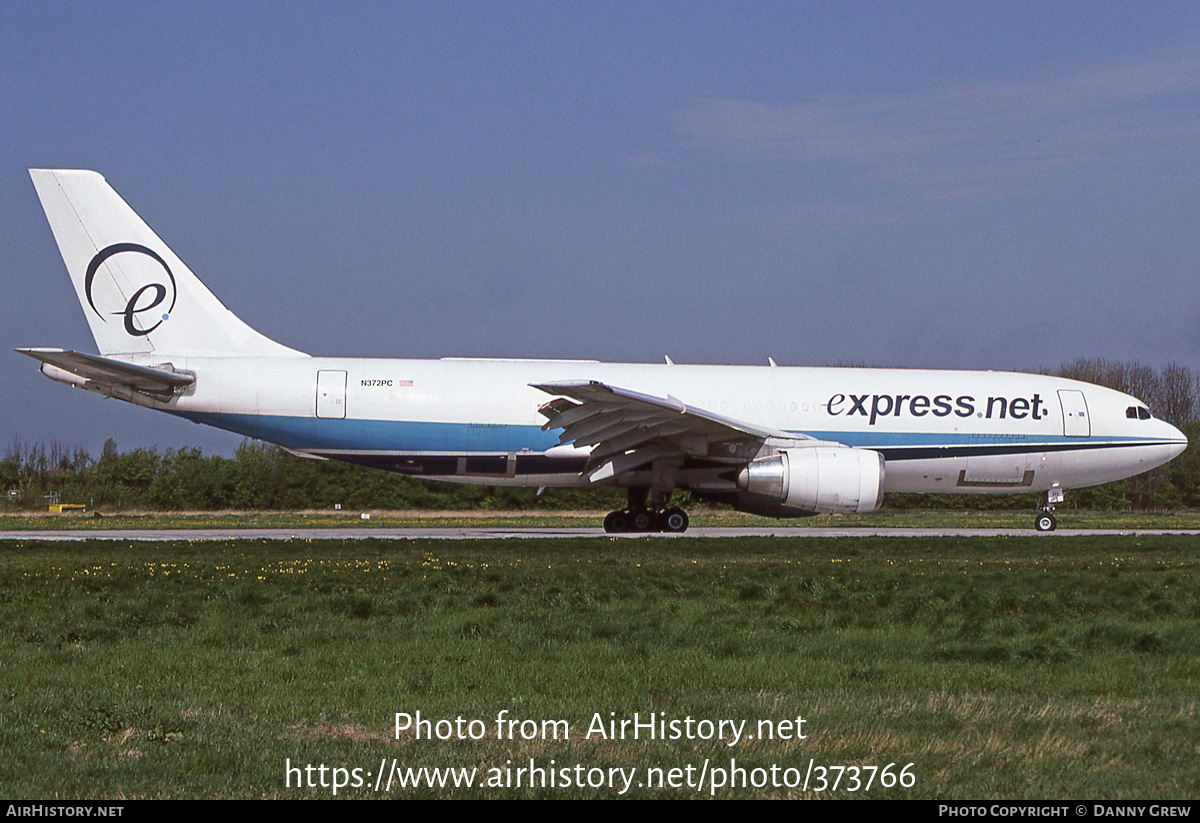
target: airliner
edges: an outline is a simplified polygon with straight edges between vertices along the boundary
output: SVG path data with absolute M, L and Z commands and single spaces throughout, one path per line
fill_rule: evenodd
M 450 482 L 533 487 L 618 487 L 627 490 L 627 506 L 604 517 L 607 532 L 684 532 L 689 515 L 669 502 L 676 489 L 746 512 L 781 517 L 875 512 L 887 492 L 1041 493 L 1035 529 L 1051 531 L 1065 491 L 1129 477 L 1164 464 L 1185 450 L 1186 437 L 1132 396 L 1094 385 L 1047 375 L 981 371 L 778 367 L 773 360 L 760 367 L 606 363 L 587 360 L 446 359 L 424 360 L 316 357 L 276 342 L 255 331 L 226 308 L 96 171 L 31 169 L 30 174 L 100 354 L 52 348 L 22 348 L 52 380 L 278 445 L 295 454 Z

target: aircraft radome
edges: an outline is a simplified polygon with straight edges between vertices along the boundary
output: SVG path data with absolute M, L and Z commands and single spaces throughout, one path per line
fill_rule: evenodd
M 1177 428 L 1153 417 L 1141 401 L 1117 391 L 1052 376 L 1001 372 L 786 367 L 614 364 L 591 361 L 478 359 L 408 360 L 315 357 L 267 339 L 229 311 L 96 172 L 77 170 L 31 170 L 31 176 L 98 347 L 99 355 L 41 347 L 17 350 L 41 361 L 41 371 L 53 380 L 279 445 L 295 453 L 443 481 L 516 486 L 618 486 L 628 489 L 628 507 L 605 516 L 605 530 L 683 532 L 688 514 L 668 502 L 676 489 L 747 512 L 782 517 L 875 511 L 887 492 L 982 493 L 1042 492 L 1038 530 L 1055 528 L 1054 508 L 1066 490 L 1122 479 L 1162 465 L 1183 451 L 1187 440 Z

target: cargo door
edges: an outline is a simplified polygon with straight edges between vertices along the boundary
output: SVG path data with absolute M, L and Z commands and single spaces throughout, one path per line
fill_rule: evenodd
M 1090 420 L 1083 392 L 1076 390 L 1058 390 L 1063 415 L 1064 435 L 1070 437 L 1090 437 Z
M 960 470 L 956 485 L 961 488 L 993 489 L 1030 487 L 1033 483 L 1035 474 L 1035 456 L 1031 454 L 1018 453 L 1010 454 L 971 455 L 966 458 L 966 469 Z
M 346 398 L 347 372 L 339 370 L 318 370 L 317 375 L 316 406 L 316 417 L 323 418 L 344 419 L 346 415 Z

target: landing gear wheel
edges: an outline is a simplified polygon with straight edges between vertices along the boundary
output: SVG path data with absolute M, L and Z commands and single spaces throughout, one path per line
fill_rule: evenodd
M 613 511 L 606 515 L 603 522 L 604 531 L 611 534 L 660 532 L 681 533 L 687 530 L 689 523 L 688 513 L 679 508 L 673 507 L 662 511 L 645 508 Z
M 1042 532 L 1055 531 L 1057 522 L 1053 514 L 1055 507 L 1063 502 L 1066 491 L 1056 484 L 1046 491 L 1039 506 L 1039 512 L 1035 521 L 1035 527 L 1037 531 Z
M 646 509 L 635 509 L 630 514 L 630 521 L 631 525 L 630 530 L 636 532 L 648 532 L 654 530 L 655 522 L 655 513 Z
M 688 528 L 689 522 L 687 514 L 681 509 L 672 507 L 665 510 L 661 515 L 660 520 L 662 531 L 669 533 L 682 533 Z
M 606 533 L 624 533 L 630 531 L 630 517 L 625 511 L 612 511 L 604 519 L 604 529 Z

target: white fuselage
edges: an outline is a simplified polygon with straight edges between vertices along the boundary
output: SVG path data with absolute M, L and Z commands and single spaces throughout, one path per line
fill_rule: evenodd
M 693 407 L 786 432 L 878 451 L 886 457 L 886 492 L 995 493 L 1077 488 L 1128 477 L 1165 463 L 1184 449 L 1187 440 L 1175 427 L 1137 412 L 1142 402 L 1120 392 L 1052 376 L 1002 372 L 622 364 L 585 361 L 415 360 L 296 357 L 208 358 L 173 357 L 174 368 L 196 373 L 195 386 L 164 403 L 135 393 L 126 399 L 301 452 L 430 478 L 502 485 L 588 485 L 581 471 L 588 452 L 558 443 L 557 431 L 543 431 L 544 418 L 537 410 L 551 397 L 530 384 L 590 379 L 661 397 L 672 396 Z M 734 487 L 724 467 L 700 459 L 683 466 L 680 487 L 714 490 Z M 634 485 L 645 481 L 635 472 L 620 477 L 619 484 Z M 154 355 L 128 356 L 129 361 L 153 366 Z

